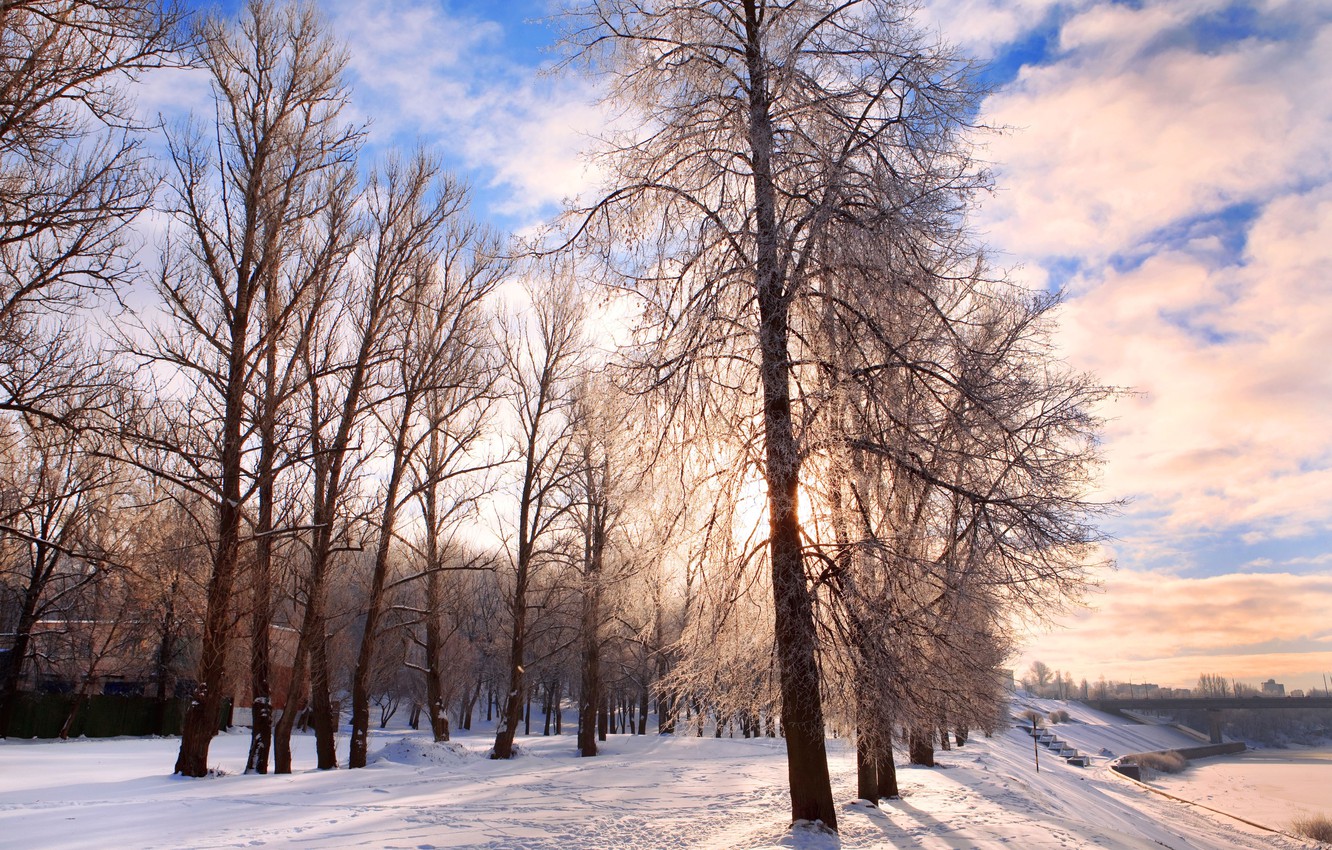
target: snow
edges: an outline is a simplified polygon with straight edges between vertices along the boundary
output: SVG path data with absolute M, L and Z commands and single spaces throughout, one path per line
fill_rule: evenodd
M 1286 828 L 1297 818 L 1319 814 L 1332 815 L 1332 749 L 1261 749 L 1230 756 L 1200 761 L 1183 774 L 1162 776 L 1152 779 L 1151 784 L 1179 797 L 1235 814 L 1258 823 L 1276 828 Z
M 854 799 L 854 754 L 844 739 L 828 742 L 841 828 L 840 839 L 814 827 L 787 829 L 786 761 L 781 740 L 611 736 L 597 758 L 576 758 L 573 737 L 520 737 L 520 756 L 507 762 L 487 759 L 491 738 L 483 729 L 437 746 L 422 732 L 392 730 L 373 734 L 370 766 L 362 770 L 301 771 L 289 776 L 241 776 L 248 742 L 245 731 L 218 736 L 209 759 L 224 775 L 196 780 L 168 776 L 179 744 L 177 739 L 114 739 L 0 743 L 0 845 L 51 848 L 176 848 L 273 847 L 346 848 L 509 848 L 516 850 L 711 848 L 818 850 L 881 848 L 1069 850 L 1073 848 L 1208 850 L 1315 846 L 1160 797 L 1110 772 L 1108 757 L 1096 756 L 1089 768 L 1073 767 L 1043 751 L 1039 775 L 1032 769 L 1032 738 L 1016 726 L 938 755 L 940 768 L 898 768 L 903 797 L 875 808 Z M 1156 749 L 1174 735 L 1189 737 L 1166 727 L 1136 727 L 1072 704 L 1048 703 L 1069 710 L 1072 719 L 1051 729 L 1085 753 L 1107 749 L 1122 754 L 1146 739 Z M 1249 780 L 1195 766 L 1187 773 L 1206 793 L 1223 794 Z M 297 766 L 314 764 L 313 738 L 298 735 L 294 742 Z M 1015 711 L 1047 705 L 1031 700 L 1014 704 Z M 1274 771 L 1264 783 L 1285 783 Z

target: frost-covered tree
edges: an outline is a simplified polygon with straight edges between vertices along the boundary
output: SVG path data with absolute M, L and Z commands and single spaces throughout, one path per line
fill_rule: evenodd
M 793 818 L 837 826 L 826 762 L 814 608 L 804 554 L 799 507 L 803 461 L 810 444 L 800 425 L 806 411 L 797 380 L 803 359 L 802 316 L 832 305 L 822 294 L 828 247 L 847 227 L 880 229 L 896 219 L 933 220 L 944 232 L 954 227 L 959 198 L 980 181 L 956 138 L 974 109 L 976 95 L 962 63 L 911 28 L 908 7 L 889 2 L 693 2 L 656 6 L 628 0 L 604 0 L 576 10 L 571 40 L 609 79 L 609 98 L 640 112 L 641 127 L 613 140 L 602 161 L 612 182 L 607 194 L 579 217 L 578 239 L 603 255 L 628 288 L 641 295 L 645 331 L 658 339 L 647 360 L 662 385 L 714 394 L 720 389 L 740 389 L 744 400 L 732 419 L 738 432 L 755 418 L 763 424 L 758 456 L 767 492 L 768 565 Z

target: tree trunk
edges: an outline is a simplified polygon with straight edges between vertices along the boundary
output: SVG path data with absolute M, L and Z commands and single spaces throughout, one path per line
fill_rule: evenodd
M 562 680 L 556 680 L 556 692 L 554 698 L 555 724 L 555 734 L 558 736 L 562 734 Z
M 877 734 L 883 726 L 879 721 L 880 706 L 876 703 L 876 698 L 861 672 L 857 677 L 855 702 L 857 785 L 859 798 L 877 804 L 879 786 L 878 767 L 875 755 Z
M 425 527 L 426 578 L 425 655 L 427 702 L 432 733 L 436 743 L 449 740 L 447 708 L 444 702 L 443 635 L 440 619 L 443 607 L 444 591 L 441 571 L 443 566 L 439 535 L 438 496 L 436 482 L 432 479 L 426 483 L 422 496 L 422 508 Z M 428 454 L 430 469 L 434 469 L 440 453 L 439 428 L 431 427 Z
M 24 602 L 14 640 L 9 652 L 3 681 L 0 685 L 0 737 L 7 737 L 13 713 L 18 697 L 18 690 L 27 656 L 33 629 L 38 619 L 36 613 L 39 596 L 40 584 L 38 571 L 36 570 L 24 597 Z
M 367 601 L 366 619 L 353 678 L 350 752 L 348 766 L 353 769 L 366 767 L 368 751 L 370 684 L 379 636 L 390 561 L 390 551 L 399 505 L 398 493 L 406 468 L 409 423 L 415 404 L 415 394 L 407 392 L 402 399 L 403 411 L 394 436 L 392 463 L 384 498 L 369 597 Z
M 473 715 L 483 687 L 483 680 L 478 676 L 475 689 L 471 691 L 469 696 L 464 702 L 464 706 L 461 723 L 463 729 L 467 731 L 471 731 Z
M 442 629 L 439 618 L 443 600 L 442 579 L 437 564 L 427 563 L 426 668 L 427 703 L 432 734 L 436 743 L 450 740 L 449 724 L 444 696 L 443 641 Z M 428 540 L 427 551 L 433 554 L 438 548 Z M 433 531 L 427 526 L 427 537 L 433 537 Z
M 256 558 L 252 591 L 251 644 L 250 666 L 252 698 L 252 722 L 251 741 L 245 773 L 267 774 L 273 735 L 273 711 L 270 682 L 271 574 L 272 535 L 263 534 L 256 541 Z M 261 488 L 259 527 L 270 532 L 272 528 L 272 484 L 266 488 Z
M 911 764 L 931 767 L 935 766 L 933 743 L 933 729 L 912 729 L 909 738 L 909 756 Z
M 530 737 L 532 692 L 530 686 L 526 692 L 524 715 L 524 735 Z
M 552 702 L 553 696 L 553 683 L 547 683 L 544 693 L 542 709 L 543 715 L 543 730 L 542 735 L 548 737 L 551 733 L 553 706 Z
M 756 234 L 754 280 L 760 319 L 758 338 L 764 416 L 765 460 L 770 536 L 769 547 L 775 609 L 775 640 L 780 672 L 782 719 L 786 735 L 792 821 L 818 821 L 835 831 L 837 822 L 828 769 L 812 606 L 805 579 L 798 512 L 799 450 L 794 437 L 790 395 L 789 304 L 780 271 L 775 194 L 771 161 L 774 140 L 760 22 L 755 0 L 745 0 L 746 58 L 749 87 L 749 140 L 752 158 Z
M 598 708 L 601 702 L 600 661 L 600 644 L 598 632 L 600 597 L 599 591 L 591 587 L 584 593 L 582 625 L 582 676 L 579 700 L 579 715 L 577 737 L 578 754 L 583 757 L 597 756 L 597 726 Z
M 218 729 L 218 719 L 226 686 L 226 658 L 230 633 L 234 578 L 238 560 L 240 527 L 243 516 L 241 496 L 242 455 L 242 421 L 244 417 L 250 301 L 243 287 L 238 294 L 230 331 L 230 343 L 220 461 L 222 479 L 218 502 L 218 536 L 207 594 L 198 683 L 185 715 L 180 746 L 174 772 L 182 776 L 201 777 L 207 775 L 209 746 Z
M 640 689 L 638 708 L 638 728 L 637 733 L 641 736 L 647 734 L 647 726 L 649 702 L 649 691 L 646 686 Z
M 274 771 L 278 774 L 290 774 L 292 770 L 291 736 L 297 717 L 303 712 L 307 702 L 306 693 L 307 659 L 308 655 L 303 640 L 298 640 L 297 650 L 284 708 L 275 726 L 274 739 Z
M 509 670 L 509 685 L 496 734 L 495 744 L 490 757 L 496 759 L 507 759 L 513 757 L 513 743 L 522 714 L 522 701 L 525 690 L 525 660 L 527 604 L 526 599 L 527 564 L 524 552 L 520 552 L 519 573 L 515 588 L 511 611 L 513 626 L 510 645 Z
M 251 652 L 250 656 L 252 729 L 250 746 L 245 773 L 267 774 L 272 741 L 271 658 L 270 633 L 272 614 L 272 561 L 278 442 L 276 431 L 276 421 L 280 399 L 277 354 L 278 324 L 280 320 L 279 297 L 271 276 L 266 276 L 264 306 L 267 318 L 264 358 L 263 392 L 258 425 L 260 448 L 256 474 L 257 481 L 258 513 L 254 531 L 255 560 L 252 566 L 251 607 Z
M 857 730 L 856 747 L 857 789 L 858 798 L 876 804 L 879 797 L 879 780 L 877 770 L 877 765 L 873 756 L 873 749 L 867 735 L 861 730 Z
M 877 799 L 894 799 L 900 796 L 898 786 L 893 753 L 891 725 L 885 725 L 875 739 L 873 759 L 878 783 Z
M 79 689 L 75 699 L 72 703 L 69 711 L 58 735 L 59 740 L 68 740 L 75 720 L 79 712 L 88 701 L 88 686 L 85 682 Z
M 658 733 L 662 735 L 674 734 L 677 721 L 677 697 L 674 691 L 660 694 L 658 698 Z
M 335 737 L 340 718 L 331 698 L 331 680 L 327 649 L 327 636 L 321 633 L 324 621 L 322 617 L 318 621 L 321 627 L 319 638 L 310 648 L 310 698 L 311 722 L 316 738 L 317 767 L 320 771 L 338 768 L 336 753 Z

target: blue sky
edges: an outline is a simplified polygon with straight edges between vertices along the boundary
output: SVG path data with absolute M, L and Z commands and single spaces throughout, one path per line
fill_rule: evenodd
M 1135 0 L 934 0 L 918 12 L 920 23 L 986 63 L 996 90 L 985 102 L 984 118 L 1007 131 L 981 139 L 999 184 L 975 219 L 995 255 L 1029 286 L 1061 287 L 1069 294 L 1058 342 L 1069 363 L 1133 392 L 1106 408 L 1104 497 L 1130 500 L 1123 514 L 1107 525 L 1118 570 L 1107 574 L 1089 609 L 1067 613 L 1053 632 L 1034 631 L 1019 668 L 1035 657 L 1081 676 L 1190 685 L 1201 671 L 1307 688 L 1332 668 L 1332 184 L 1332 0 Z M 536 20 L 556 6 L 545 0 L 499 3 L 434 0 L 334 0 L 321 5 L 351 50 L 357 110 L 372 121 L 373 145 L 431 145 L 473 183 L 478 213 L 506 230 L 533 226 L 593 180 L 578 154 L 607 119 L 592 84 L 576 75 L 550 75 L 552 32 Z M 149 93 L 149 104 L 179 106 L 200 92 L 176 83 Z

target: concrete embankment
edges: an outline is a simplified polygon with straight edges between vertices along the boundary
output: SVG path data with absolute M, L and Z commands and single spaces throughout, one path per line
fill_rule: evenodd
M 1246 746 L 1242 741 L 1233 743 L 1215 744 L 1196 747 L 1177 748 L 1129 754 L 1121 757 L 1111 764 L 1113 770 L 1136 781 L 1142 781 L 1141 769 L 1138 763 L 1141 757 L 1156 755 L 1179 755 L 1188 760 L 1240 753 L 1246 751 Z

